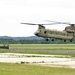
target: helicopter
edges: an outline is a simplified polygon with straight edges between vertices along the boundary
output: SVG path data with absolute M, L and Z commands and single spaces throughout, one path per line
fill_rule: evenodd
M 34 34 L 39 37 L 42 37 L 46 39 L 46 41 L 49 41 L 50 38 L 52 42 L 53 41 L 56 39 L 63 40 L 64 40 L 65 43 L 67 41 L 65 40 L 70 40 L 71 43 L 74 39 L 75 37 L 75 24 L 72 24 L 68 22 L 64 22 L 52 21 L 47 20 L 45 21 L 52 22 L 52 23 L 45 24 L 41 24 L 27 23 L 22 23 L 20 24 L 33 25 L 38 25 L 38 29 L 37 30 Z M 71 26 L 64 27 L 66 28 L 62 31 L 53 30 L 49 29 L 46 29 L 45 26 L 42 25 L 55 25 L 56 24 L 66 24 Z

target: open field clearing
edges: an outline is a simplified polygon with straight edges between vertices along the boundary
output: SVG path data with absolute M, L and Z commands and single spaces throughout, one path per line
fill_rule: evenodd
M 12 64 L 8 63 L 0 63 L 0 75 L 75 75 L 75 69 L 66 68 L 62 68 L 52 67 L 42 66 L 30 64 L 16 64 L 10 63 Z
M 62 54 L 67 55 L 65 54 L 75 56 L 75 44 L 22 44 L 24 45 L 20 44 L 10 44 L 9 47 L 9 49 L 0 49 L 0 53 L 6 53 L 4 52 L 10 53 L 8 52 L 13 53 L 11 52 L 16 53 L 26 53 L 29 54 L 27 53 L 32 54 L 57 54 L 55 55 L 60 54 Z

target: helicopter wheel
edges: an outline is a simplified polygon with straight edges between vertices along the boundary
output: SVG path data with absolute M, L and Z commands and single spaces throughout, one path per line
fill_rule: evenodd
M 46 41 L 49 41 L 49 39 L 46 39 Z
M 74 41 L 72 40 L 71 38 L 70 42 Z
M 54 41 L 54 39 L 50 40 L 53 41 Z
M 66 42 L 66 40 L 63 41 Z

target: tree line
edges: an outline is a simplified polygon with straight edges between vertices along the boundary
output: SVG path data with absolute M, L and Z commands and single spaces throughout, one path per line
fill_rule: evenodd
M 58 40 L 50 41 L 52 40 L 47 41 L 44 39 L 34 39 L 30 40 L 26 39 L 21 39 L 17 40 L 11 39 L 6 39 L 0 38 L 0 44 L 75 44 L 75 40 L 71 42 L 68 40 L 65 42 L 62 40 Z

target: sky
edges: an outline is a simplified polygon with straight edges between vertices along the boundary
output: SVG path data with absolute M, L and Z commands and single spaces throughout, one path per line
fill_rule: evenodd
M 35 24 L 42 23 L 46 23 L 44 24 L 48 23 L 46 24 L 50 23 L 45 20 L 57 21 L 62 22 L 66 22 L 75 23 L 75 0 L 0 0 L 0 36 L 11 36 L 18 37 L 16 36 L 22 37 L 29 36 L 33 36 L 35 32 L 38 28 L 38 26 L 32 26 L 20 24 L 23 22 L 28 23 L 37 23 Z M 49 26 L 45 25 L 45 26 L 47 29 L 60 30 L 60 31 L 64 30 L 67 25 L 62 25 L 64 24 L 58 25 L 58 24 L 56 25 L 47 25 Z

